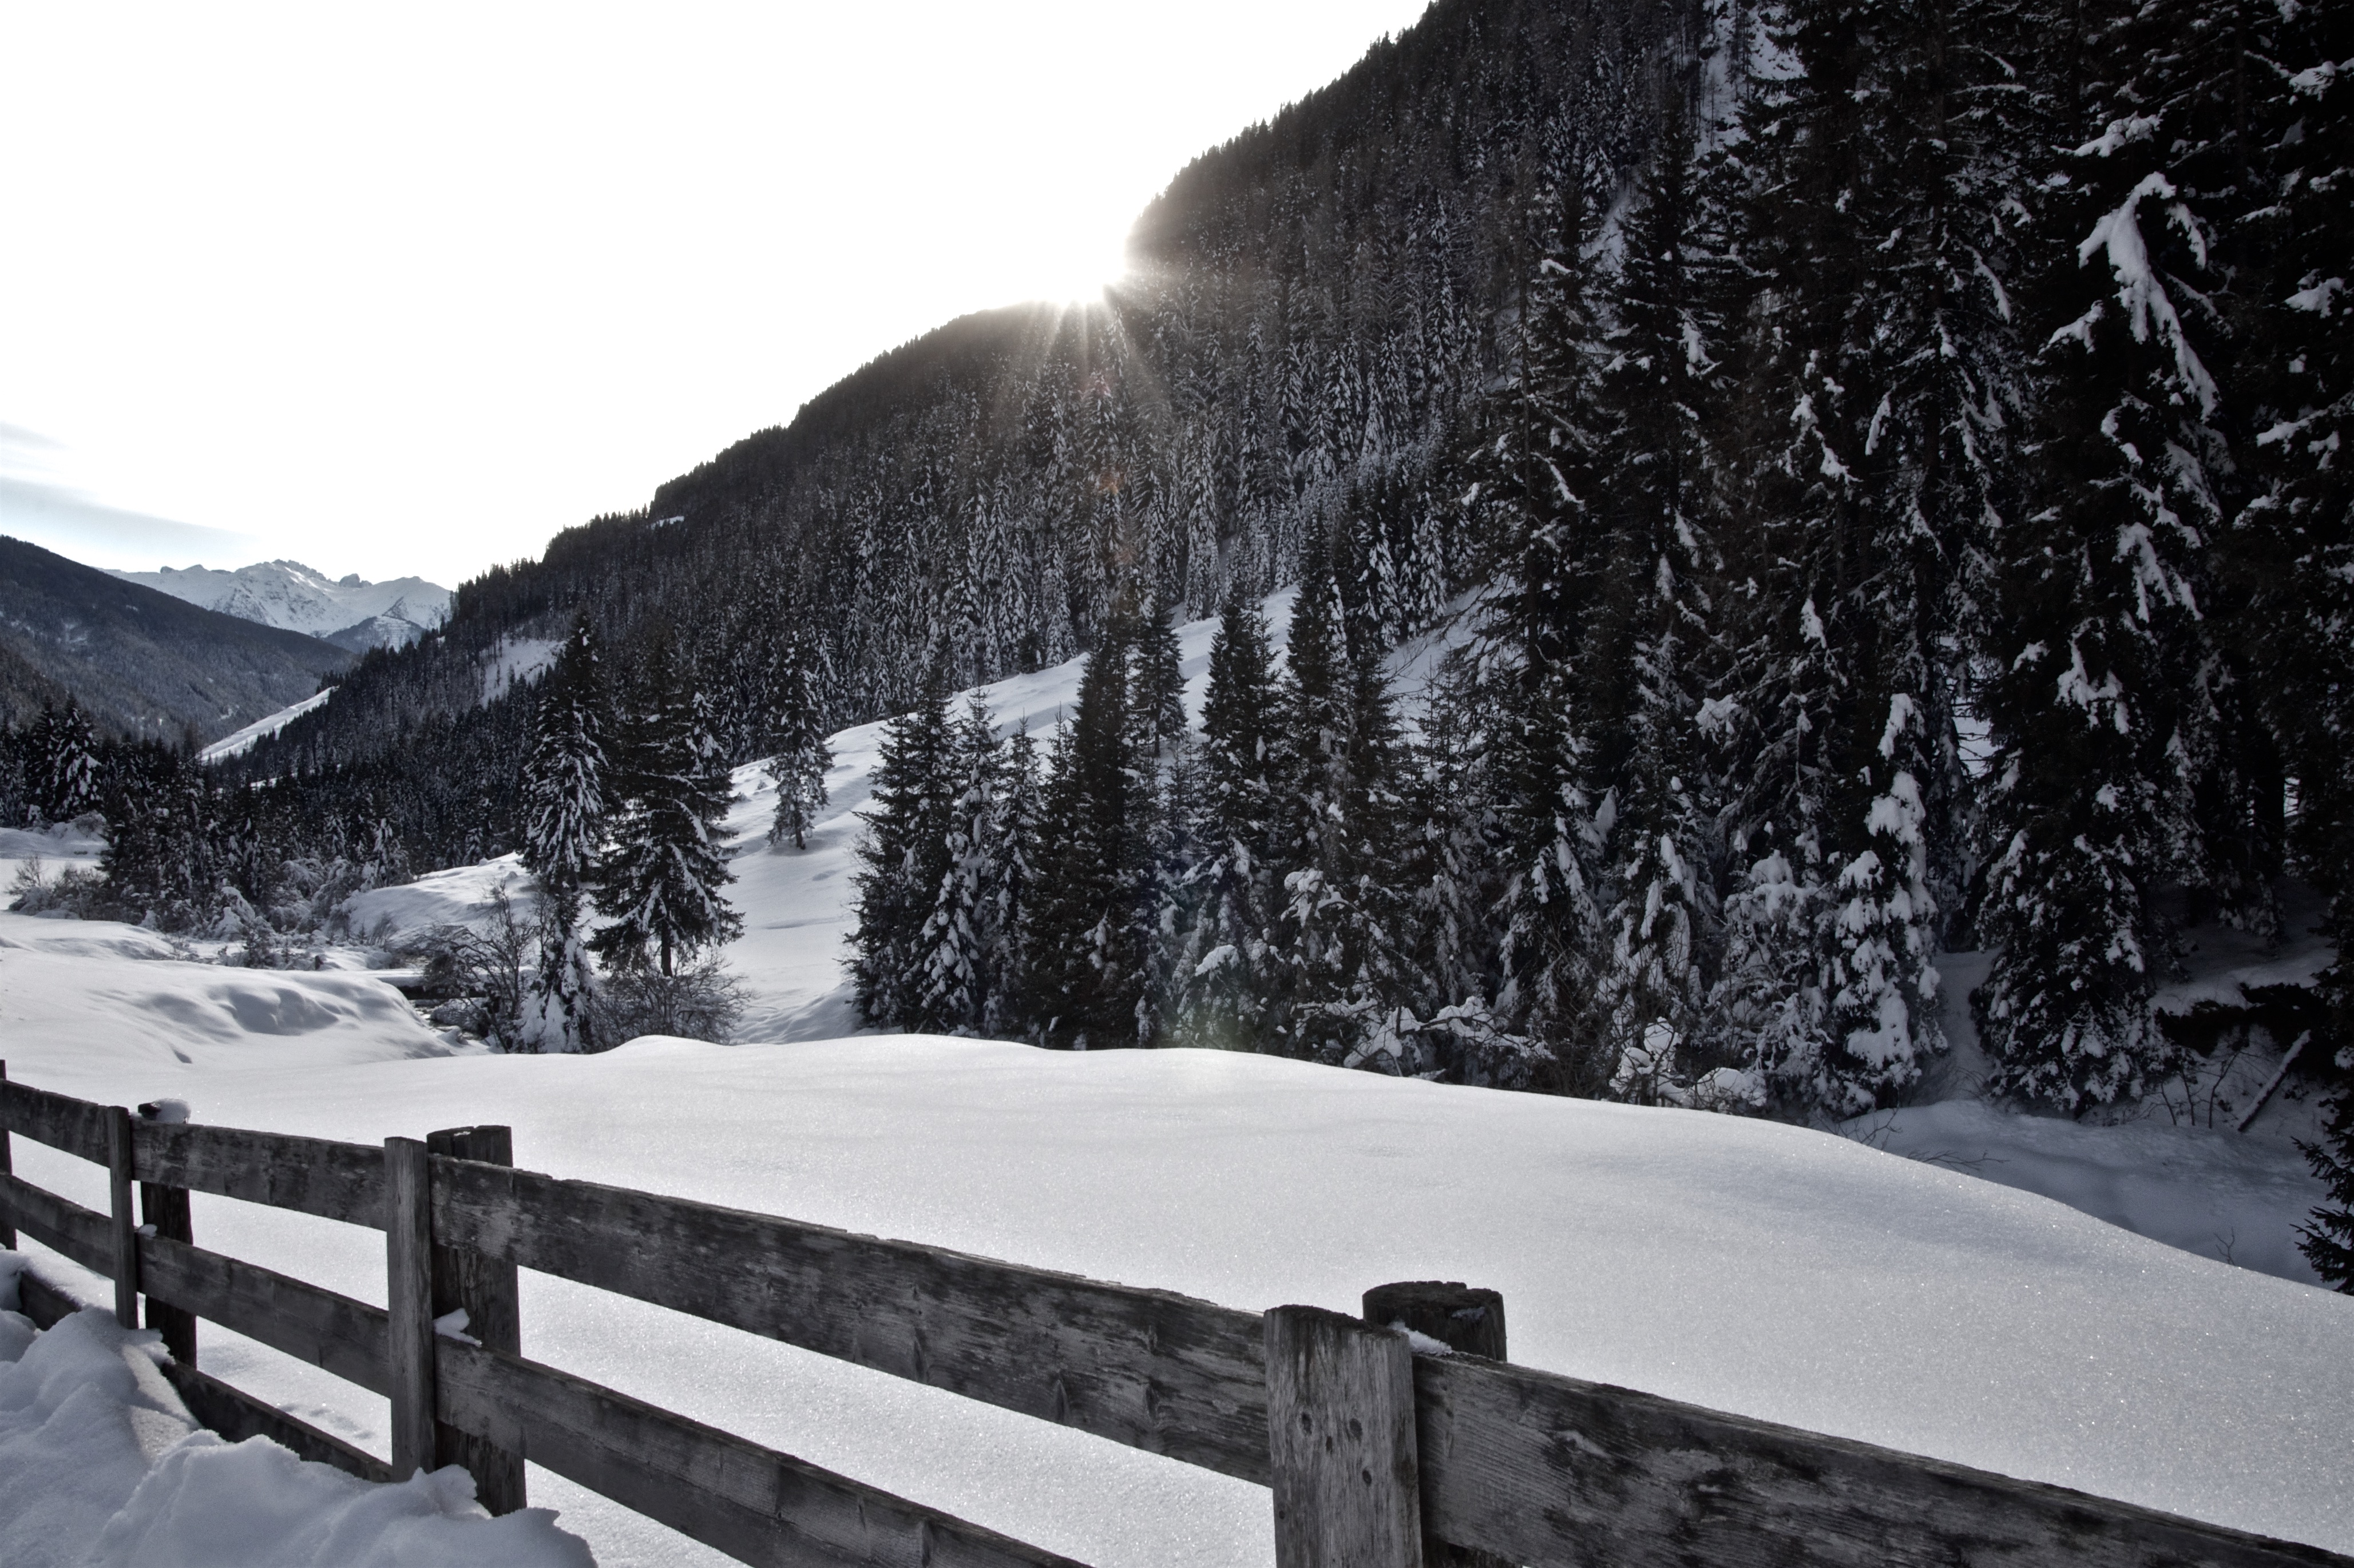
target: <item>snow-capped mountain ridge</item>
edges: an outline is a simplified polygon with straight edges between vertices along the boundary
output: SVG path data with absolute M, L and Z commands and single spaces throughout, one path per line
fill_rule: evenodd
M 371 583 L 353 574 L 334 580 L 302 563 L 281 558 L 228 570 L 195 566 L 148 572 L 114 571 L 111 574 L 219 612 L 273 627 L 302 631 L 359 652 L 376 646 L 403 646 L 439 626 L 449 613 L 451 591 L 415 576 Z

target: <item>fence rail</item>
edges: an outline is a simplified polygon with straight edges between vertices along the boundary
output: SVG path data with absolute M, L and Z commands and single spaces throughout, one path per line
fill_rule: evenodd
M 2141 1508 L 1505 1363 L 1501 1301 L 1458 1287 L 1387 1286 L 1368 1294 L 1364 1319 L 1299 1307 L 1255 1314 L 1176 1295 L 514 1168 L 505 1128 L 461 1128 L 380 1147 L 156 1120 L 7 1082 L 0 1070 L 0 1242 L 16 1229 L 116 1284 L 117 1317 L 165 1330 L 169 1375 L 200 1421 L 233 1438 L 257 1434 L 374 1480 L 438 1463 L 465 1464 L 493 1512 L 522 1506 L 527 1459 L 747 1563 L 1077 1568 L 1065 1559 L 521 1355 L 514 1270 L 530 1269 L 732 1327 L 1272 1488 L 1278 1568 L 1415 1568 L 1423 1563 L 1663 1568 L 1759 1563 L 2285 1567 L 2354 1560 Z M 386 1233 L 389 1310 L 196 1245 L 185 1201 L 192 1190 L 323 1217 Z M 395 1458 L 391 1466 L 196 1369 L 195 1322 L 211 1321 L 392 1399 Z M 9 1172 L 9 1133 L 108 1167 L 111 1213 L 84 1209 Z M 61 1291 L 27 1274 L 24 1305 L 44 1325 L 74 1308 Z M 463 1305 L 481 1344 L 435 1334 L 432 1319 Z M 1391 1326 L 1400 1319 L 1469 1353 L 1416 1351 Z M 152 1232 L 132 1212 L 134 1183 Z

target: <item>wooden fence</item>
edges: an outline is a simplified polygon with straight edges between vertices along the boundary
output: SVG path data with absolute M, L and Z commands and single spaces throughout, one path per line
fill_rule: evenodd
M 1993 1565 L 2340 1564 L 2353 1560 L 2125 1504 L 1506 1363 L 1501 1300 L 1458 1286 L 1395 1285 L 1368 1292 L 1364 1319 L 1300 1306 L 1259 1314 L 931 1247 L 514 1169 L 505 1128 L 468 1128 L 369 1146 L 158 1120 L 7 1082 L 0 1065 L 0 1222 L 113 1281 L 117 1318 L 162 1330 L 172 1379 L 198 1419 L 232 1438 L 265 1433 L 303 1455 L 377 1480 L 450 1462 L 467 1466 L 493 1512 L 523 1506 L 525 1461 L 543 1466 L 748 1563 L 1047 1567 L 1068 1560 L 530 1360 L 520 1353 L 515 1271 L 528 1268 L 733 1327 L 1271 1488 L 1279 1568 L 1396 1568 L 1436 1563 Z M 388 1310 L 194 1245 L 186 1194 L 194 1191 L 373 1227 L 386 1234 Z M 197 1320 L 212 1321 L 391 1399 L 390 1466 L 196 1369 Z M 69 1203 L 9 1171 L 9 1132 L 103 1165 L 111 1175 L 109 1213 Z M 76 1305 L 28 1274 L 24 1305 L 44 1325 Z M 465 1339 L 435 1330 L 463 1308 Z

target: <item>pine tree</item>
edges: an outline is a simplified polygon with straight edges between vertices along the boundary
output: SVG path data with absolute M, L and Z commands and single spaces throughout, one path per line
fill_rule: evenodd
M 1588 218 L 1581 190 L 1574 184 L 1560 193 L 1555 229 L 1530 288 L 1515 371 L 1503 395 L 1475 501 L 1493 545 L 1496 577 L 1481 615 L 1476 671 L 1492 709 L 1490 770 L 1500 808 L 1499 827 L 1507 865 L 1502 907 L 1504 982 L 1499 1003 L 1552 1052 L 1556 1086 L 1592 1093 L 1609 1074 L 1595 1050 L 1589 1009 L 1597 925 L 1594 881 L 1597 837 L 1573 701 L 1576 661 L 1588 631 L 1602 461 L 1610 436 L 1597 427 L 1596 331 L 1584 251 Z
M 1354 1065 L 1396 1066 L 1396 1009 L 1414 1001 L 1394 878 L 1402 805 L 1396 788 L 1398 737 L 1376 642 L 1367 628 L 1353 649 L 1343 629 L 1339 591 L 1320 534 L 1311 538 L 1294 609 L 1282 683 L 1279 864 L 1283 875 L 1273 923 L 1271 959 L 1283 1002 L 1275 1047 L 1288 1054 Z
M 970 1034 L 985 1024 L 1004 980 L 996 966 L 1004 945 L 998 923 L 1002 915 L 997 887 L 1005 864 L 1000 800 L 1005 786 L 1005 755 L 985 703 L 976 692 L 954 731 L 948 758 L 950 794 L 943 848 L 947 863 L 919 936 L 917 956 L 922 969 L 909 1028 L 926 1032 Z
M 796 633 L 790 641 L 773 693 L 770 739 L 775 750 L 767 769 L 779 797 L 769 836 L 770 844 L 780 847 L 789 838 L 796 850 L 806 850 L 808 833 L 815 825 L 818 810 L 828 802 L 824 777 L 832 761 L 819 685 L 820 658 L 807 639 Z
M 2354 444 L 2354 15 L 2344 6 L 2303 6 L 2285 13 L 2275 69 L 2257 76 L 2273 201 L 2255 217 L 2255 249 L 2264 260 L 2247 297 L 2253 440 L 2242 450 L 2254 489 L 2225 538 L 2239 622 L 2238 650 L 2297 805 L 2288 831 L 2301 873 L 2331 900 L 2330 925 L 2339 958 L 2324 978 L 2338 1042 L 2354 1043 L 2354 486 L 2348 478 Z M 2354 1283 L 2354 1091 L 2344 1090 L 2324 1145 L 2306 1153 L 2332 1192 L 2304 1246 L 2315 1267 L 2343 1290 Z
M 852 937 L 854 986 L 864 1018 L 873 1024 L 901 1025 L 917 1015 L 925 970 L 921 959 L 921 934 L 949 866 L 948 832 L 952 804 L 951 728 L 945 672 L 934 666 L 913 709 L 886 724 L 874 774 L 870 804 L 860 816 L 866 828 L 858 849 L 861 869 L 854 881 L 859 922 Z
M 1277 695 L 1267 624 L 1257 600 L 1239 583 L 1229 593 L 1209 654 L 1209 683 L 1204 708 L 1203 777 L 1193 835 L 1203 848 L 1190 895 L 1193 915 L 1179 958 L 1172 1033 L 1182 1043 L 1231 1049 L 1266 1049 L 1273 1040 L 1272 1007 L 1278 986 L 1269 966 L 1278 863 L 1277 800 L 1280 753 Z
M 663 638 L 654 643 L 628 730 L 621 774 L 628 797 L 612 822 L 610 842 L 595 889 L 597 906 L 609 921 L 588 942 L 608 968 L 632 971 L 649 968 L 666 980 L 678 975 L 678 963 L 740 935 L 742 921 L 719 891 L 732 879 L 716 837 L 731 792 L 731 778 L 719 754 L 710 706 Z
M 1150 1006 L 1150 885 L 1149 835 L 1151 804 L 1148 760 L 1137 755 L 1129 696 L 1129 625 L 1117 623 L 1083 666 L 1073 718 L 1058 737 L 1044 804 L 1040 876 L 1030 930 L 1030 1011 L 1036 1037 L 1057 1048 L 1098 1049 L 1148 1042 L 1154 1023 Z
M 1188 732 L 1174 605 L 1165 594 L 1154 593 L 1149 610 L 1139 620 L 1131 652 L 1130 702 L 1137 717 L 1142 746 L 1157 754 L 1176 746 Z
M 2003 560 L 2001 628 L 1984 704 L 1997 745 L 1983 819 L 1988 882 L 1980 928 L 2002 951 L 1972 1004 L 2001 1090 L 2076 1112 L 2138 1094 L 2170 1053 L 2148 1010 L 2159 972 L 2172 964 L 2171 939 L 2152 902 L 2160 883 L 2203 860 L 2191 789 L 2184 788 L 2215 765 L 2210 658 L 2200 614 L 2207 551 L 2221 520 L 2224 391 L 2210 364 L 2225 365 L 2210 296 L 2222 285 L 2215 215 L 2200 208 L 2230 187 L 2231 137 L 2201 78 L 2228 44 L 2218 14 L 2190 4 L 2088 8 L 2087 53 L 2117 73 L 2090 97 L 2090 139 L 2073 150 L 2049 222 L 2073 253 L 2054 255 L 2026 302 L 2041 349 L 2030 469 L 2037 510 Z
M 34 810 L 47 821 L 64 822 L 101 808 L 105 788 L 101 758 L 92 726 L 75 698 L 69 697 L 64 708 L 47 707 L 32 727 L 29 738 L 28 791 Z
M 987 968 L 995 980 L 983 1008 L 981 1033 L 993 1037 L 1020 1036 L 1030 1015 L 1031 927 L 1044 805 L 1034 742 L 1025 722 L 1006 740 L 994 833 L 984 874 L 992 942 L 986 953 Z
M 2319 1144 L 2299 1144 L 2313 1172 L 2327 1187 L 2324 1202 L 2313 1211 L 2308 1223 L 2299 1227 L 2299 1248 L 2324 1283 L 2341 1293 L 2354 1294 L 2354 1092 L 2341 1093 L 2330 1124 Z
M 1730 409 L 1731 327 L 1723 315 L 1728 291 L 1727 214 L 1711 207 L 1686 124 L 1674 122 L 1644 179 L 1616 293 L 1615 321 L 1604 339 L 1599 424 L 1615 431 L 1618 460 L 1598 510 L 1603 540 L 1596 607 L 1574 692 L 1588 736 L 1585 786 L 1610 823 L 1597 901 L 1606 951 L 1597 955 L 1595 998 L 1603 1054 L 1613 1063 L 1672 1050 L 1687 1068 L 1715 1065 L 1705 1011 L 1718 943 L 1716 791 L 1696 718 L 1717 681 L 1713 597 L 1722 438 Z
M 186 929 L 212 914 L 217 904 L 217 874 L 213 842 L 215 802 L 194 759 L 186 754 L 147 742 L 127 749 L 117 760 L 103 807 L 109 823 L 107 846 L 101 860 L 108 902 L 126 918 L 173 930 Z
M 584 898 L 598 876 L 598 852 L 607 809 L 606 715 L 596 637 L 585 612 L 579 616 L 542 686 L 523 782 L 525 803 L 523 860 L 539 885 L 538 959 L 524 1011 L 520 1037 L 537 1051 L 569 1052 L 594 1049 L 588 1003 L 595 983 L 581 934 Z

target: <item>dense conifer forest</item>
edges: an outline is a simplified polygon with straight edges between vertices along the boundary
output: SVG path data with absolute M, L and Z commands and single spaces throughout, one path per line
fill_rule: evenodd
M 2076 1115 L 2141 1096 L 2181 1051 L 2150 1011 L 2187 920 L 2277 933 L 2284 878 L 2309 883 L 2354 921 L 2354 546 L 2342 449 L 2354 408 L 2347 8 L 2218 0 L 1792 0 L 1773 6 L 1446 0 L 1343 79 L 1188 167 L 1136 226 L 1133 277 L 1097 309 L 1023 307 L 962 320 L 896 351 L 654 495 L 463 588 L 441 636 L 361 661 L 328 705 L 206 779 L 158 751 L 132 810 L 228 867 L 336 856 L 420 870 L 520 847 L 560 869 L 600 810 L 694 842 L 726 765 L 776 756 L 780 847 L 810 821 L 832 729 L 895 714 L 869 824 L 853 975 L 875 1022 L 1076 1045 L 1216 1044 L 1461 1081 L 1826 1118 L 1901 1102 L 1939 1052 L 1937 952 L 1999 953 L 1970 1004 L 2005 1097 Z M 716 861 L 664 892 L 615 838 L 599 907 L 639 910 L 607 959 L 667 974 L 725 933 Z M 1086 654 L 1069 724 L 1011 740 L 954 691 Z M 1408 725 L 1382 662 L 1400 640 L 1451 621 L 1464 646 Z M 1173 706 L 1175 620 L 1222 615 L 1202 728 Z M 485 703 L 483 665 L 529 639 L 568 647 L 556 675 Z M 544 961 L 575 967 L 583 873 L 558 869 L 569 911 Z M 2321 1060 L 2325 1075 L 2354 1066 L 2343 969 Z M 13 789 L 65 790 L 48 723 Z M 1275 658 L 1259 603 L 1295 586 L 1288 655 Z M 599 724 L 636 736 L 609 779 L 587 758 Z M 2343 1115 L 2331 1178 L 2354 1199 Z

